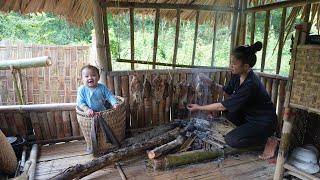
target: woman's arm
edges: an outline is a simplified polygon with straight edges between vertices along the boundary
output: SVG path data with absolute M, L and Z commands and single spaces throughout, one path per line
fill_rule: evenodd
M 223 90 L 223 85 L 213 82 L 214 84 L 215 91 L 216 89 L 219 93 L 220 94 L 221 93 L 222 95 L 222 92 L 225 98 L 229 98 L 231 96 Z
M 186 107 L 191 111 L 196 111 L 200 110 L 207 111 L 223 111 L 227 109 L 220 103 L 212 103 L 214 104 L 205 105 L 201 106 L 197 104 L 190 104 Z

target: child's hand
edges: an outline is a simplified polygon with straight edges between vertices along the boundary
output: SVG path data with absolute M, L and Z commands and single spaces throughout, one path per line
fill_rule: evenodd
M 87 111 L 86 109 L 86 113 L 87 113 L 89 117 L 93 117 L 95 113 L 94 112 L 92 109 L 88 109 Z
M 121 109 L 120 108 L 120 105 L 118 104 L 116 104 L 112 107 L 115 108 L 117 110 Z

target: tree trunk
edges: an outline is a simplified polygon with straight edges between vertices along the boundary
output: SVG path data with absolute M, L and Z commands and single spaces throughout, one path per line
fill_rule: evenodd
M 116 151 L 109 153 L 91 161 L 87 163 L 83 164 L 78 164 L 74 166 L 69 167 L 69 168 L 53 177 L 52 179 L 68 179 L 81 178 L 90 174 L 106 166 L 118 161 L 144 152 L 148 149 L 153 148 L 160 145 L 168 142 L 171 141 L 177 137 L 180 133 L 180 128 L 176 128 L 164 134 L 143 142 L 134 144 L 134 145 L 127 147 L 122 148 Z

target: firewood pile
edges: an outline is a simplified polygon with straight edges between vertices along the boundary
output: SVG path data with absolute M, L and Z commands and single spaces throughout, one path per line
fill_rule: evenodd
M 223 119 L 219 119 L 211 121 L 197 118 L 193 118 L 188 120 L 176 120 L 168 124 L 155 127 L 150 130 L 127 139 L 123 142 L 120 148 L 84 164 L 78 164 L 70 167 L 53 177 L 53 179 L 67 179 L 80 178 L 88 175 L 104 167 L 127 159 L 146 152 L 149 160 L 148 166 L 150 165 L 156 170 L 162 170 L 188 164 L 200 162 L 207 160 L 211 160 L 224 155 L 226 150 L 230 153 L 234 153 L 234 151 L 230 151 L 230 148 L 227 148 L 223 139 L 223 135 L 232 129 Z

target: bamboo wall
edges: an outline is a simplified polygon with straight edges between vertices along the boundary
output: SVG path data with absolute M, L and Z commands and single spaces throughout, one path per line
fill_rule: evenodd
M 80 68 L 89 61 L 89 54 L 90 46 L 60 46 L 38 45 L 26 44 L 22 43 L 0 42 L 0 61 L 5 60 L 27 58 L 42 56 L 50 56 L 52 60 L 52 66 L 47 67 L 24 69 L 21 71 L 24 84 L 24 89 L 26 96 L 26 100 L 27 104 L 54 103 L 64 103 L 75 102 L 77 88 L 80 84 Z M 10 70 L 0 71 L 0 105 L 11 105 L 16 104 L 17 101 L 15 96 L 12 76 Z
M 115 94 L 125 98 L 127 115 L 126 122 L 126 130 L 133 130 L 155 126 L 167 123 L 178 118 L 187 118 L 190 116 L 184 106 L 188 103 L 198 102 L 199 98 L 194 88 L 195 82 L 195 78 L 200 72 L 205 74 L 220 84 L 225 84 L 231 77 L 231 73 L 225 70 L 209 69 L 177 69 L 173 70 L 160 70 L 138 71 L 121 71 L 109 72 L 107 75 L 107 84 L 109 89 Z M 14 108 L 0 109 L 0 128 L 4 131 L 6 135 L 17 135 L 26 136 L 27 132 L 33 131 L 35 136 L 36 140 L 44 140 L 68 138 L 81 136 L 81 132 L 75 114 L 75 104 L 56 104 L 47 109 L 35 108 L 31 108 L 28 106 L 18 106 Z M 282 119 L 283 106 L 285 94 L 286 78 L 278 76 L 259 73 L 259 75 L 277 109 L 279 115 L 279 119 Z M 202 103 L 205 104 L 223 100 L 224 96 L 209 88 L 204 94 Z M 134 96 L 134 86 L 130 83 L 134 77 L 138 77 L 142 86 L 135 87 L 146 87 L 144 82 L 149 81 L 151 86 L 143 89 L 143 96 Z M 158 96 L 154 91 L 160 87 L 164 87 L 162 95 Z M 156 77 L 161 77 L 164 83 L 156 87 Z M 169 85 L 164 81 L 171 82 Z

